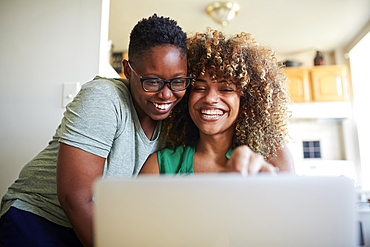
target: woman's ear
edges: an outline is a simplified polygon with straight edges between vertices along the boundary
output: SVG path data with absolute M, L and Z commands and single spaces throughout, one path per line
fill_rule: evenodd
M 128 64 L 128 60 L 124 59 L 122 61 L 122 65 L 124 74 L 128 81 L 130 79 L 131 71 L 131 70 Z

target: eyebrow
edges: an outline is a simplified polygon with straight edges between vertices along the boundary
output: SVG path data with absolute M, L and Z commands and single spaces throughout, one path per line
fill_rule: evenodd
M 231 80 L 223 79 L 216 82 L 221 83 L 225 83 L 229 81 L 236 85 L 236 84 L 233 80 L 229 79 Z M 195 79 L 196 82 L 202 82 L 206 83 L 207 81 L 203 79 Z
M 195 81 L 200 82 L 207 82 L 207 81 L 203 79 L 197 79 L 199 78 L 195 79 Z
M 144 78 L 159 78 L 164 79 L 158 75 L 154 73 L 149 73 L 147 74 L 144 76 L 145 75 L 140 75 Z M 173 78 L 181 77 L 185 75 L 185 76 L 187 75 L 181 72 L 177 72 L 179 73 L 175 74 Z

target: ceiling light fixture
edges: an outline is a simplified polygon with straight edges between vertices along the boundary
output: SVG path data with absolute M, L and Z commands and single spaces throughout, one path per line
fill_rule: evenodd
M 240 8 L 238 4 L 233 2 L 215 2 L 207 6 L 206 10 L 207 14 L 211 16 L 215 21 L 223 26 L 227 26 L 229 22 L 234 19 Z

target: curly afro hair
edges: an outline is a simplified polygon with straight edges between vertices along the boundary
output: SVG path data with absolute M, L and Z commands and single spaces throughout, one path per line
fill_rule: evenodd
M 152 48 L 158 45 L 163 45 L 167 44 L 177 46 L 186 57 L 186 41 L 187 37 L 185 32 L 178 26 L 176 21 L 168 18 L 163 17 L 159 17 L 155 14 L 147 19 L 143 18 L 142 20 L 138 22 L 131 32 L 128 53 L 129 59 L 133 60 L 137 57 L 143 56 L 147 52 Z
M 188 69 L 189 75 L 195 78 L 208 72 L 213 80 L 220 75 L 227 79 L 231 77 L 237 78 L 237 85 L 240 89 L 240 110 L 235 125 L 235 132 L 232 142 L 233 149 L 240 145 L 248 145 L 252 150 L 261 154 L 267 159 L 275 155 L 277 150 L 281 149 L 287 138 L 287 121 L 291 114 L 288 110 L 288 104 L 291 102 L 285 86 L 287 80 L 284 75 L 284 65 L 276 60 L 275 54 L 271 49 L 259 45 L 250 33 L 241 33 L 226 39 L 221 32 L 208 28 L 205 33 L 197 33 L 187 39 Z M 167 147 L 172 148 L 179 146 L 194 145 L 199 137 L 199 131 L 190 117 L 188 110 L 188 99 L 191 91 L 190 87 L 186 94 L 165 121 L 163 133 L 167 133 Z

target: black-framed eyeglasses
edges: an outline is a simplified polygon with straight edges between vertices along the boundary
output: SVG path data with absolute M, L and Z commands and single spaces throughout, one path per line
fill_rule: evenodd
M 157 92 L 163 89 L 164 86 L 168 83 L 171 90 L 174 91 L 181 91 L 186 89 L 190 84 L 193 78 L 191 77 L 179 77 L 168 80 L 166 80 L 159 78 L 146 78 L 142 77 L 135 71 L 131 65 L 130 61 L 128 61 L 128 64 L 130 68 L 139 78 L 141 82 L 143 90 L 147 92 Z

